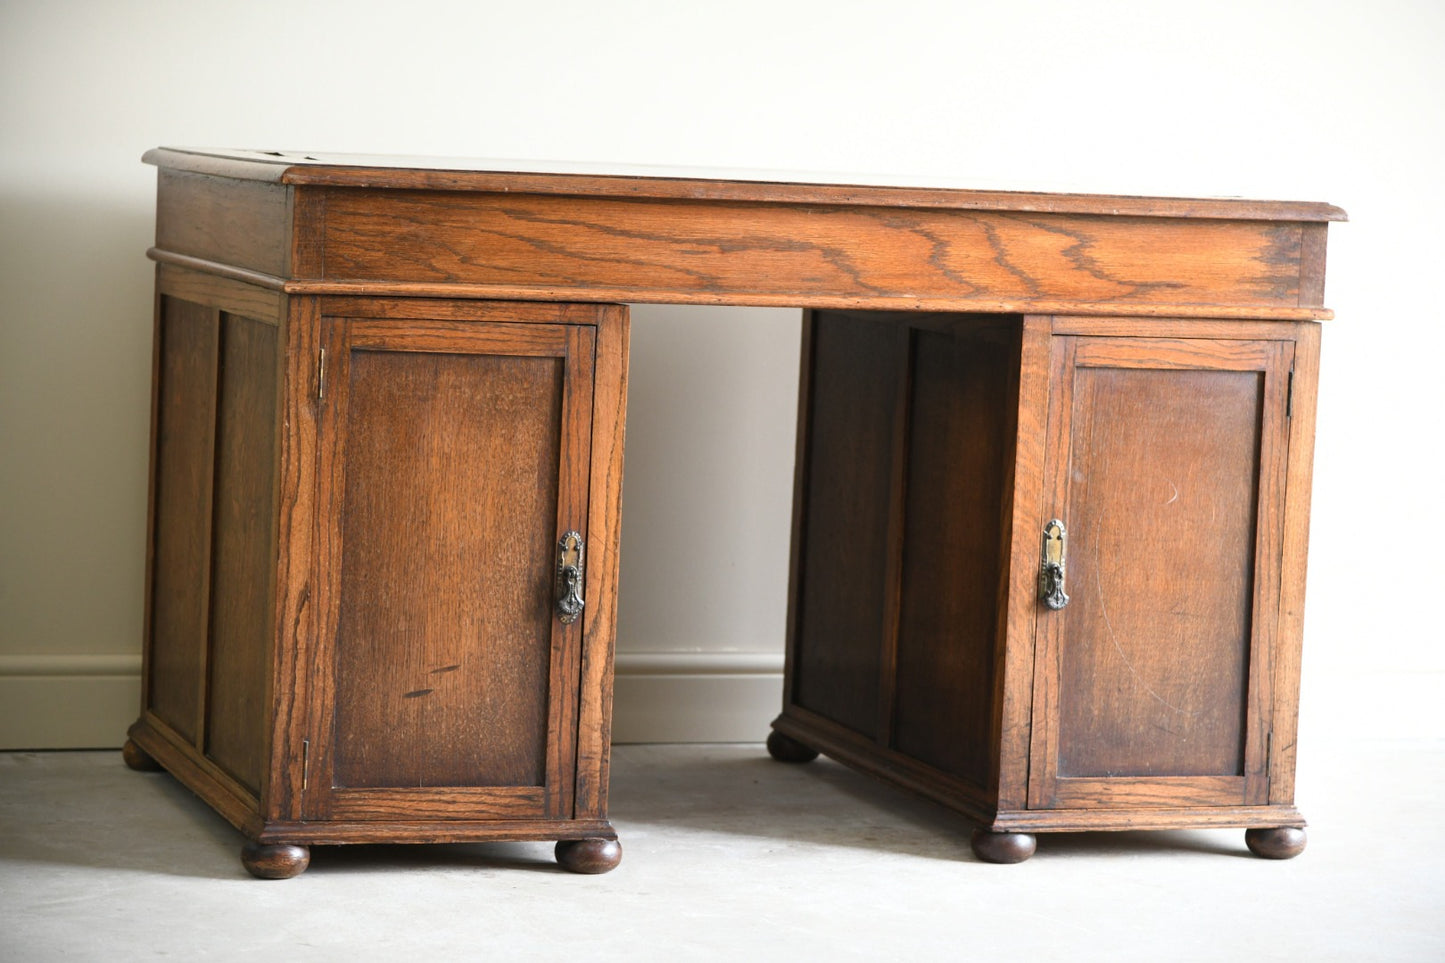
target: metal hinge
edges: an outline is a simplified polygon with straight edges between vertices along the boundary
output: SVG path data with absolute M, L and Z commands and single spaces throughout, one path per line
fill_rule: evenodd
M 1292 368 L 1288 374 L 1286 412 L 1286 418 L 1292 417 L 1292 408 L 1295 370 Z
M 318 400 L 324 400 L 325 388 L 326 364 L 326 351 L 323 347 L 319 352 L 317 371 L 317 396 Z
M 303 766 L 302 777 L 302 792 L 306 791 L 309 784 L 309 740 L 303 740 L 303 745 L 302 762 Z

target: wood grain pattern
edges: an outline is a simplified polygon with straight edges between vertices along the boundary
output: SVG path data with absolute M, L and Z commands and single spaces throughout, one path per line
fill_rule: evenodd
M 573 818 L 582 707 L 578 695 L 584 634 L 595 612 L 568 626 L 554 617 L 556 544 L 561 532 L 589 530 L 597 326 L 497 322 L 511 314 L 504 303 L 458 311 L 453 304 L 433 312 L 452 321 L 409 318 L 403 305 L 378 318 L 326 319 L 326 391 L 321 407 L 320 514 L 326 523 L 314 565 L 325 577 L 317 668 L 309 677 L 311 784 L 303 810 L 311 819 L 374 822 L 374 838 L 393 838 L 391 826 L 404 818 L 498 819 Z M 606 812 L 596 785 L 606 770 L 595 697 L 589 715 L 589 807 Z M 607 526 L 601 524 L 604 546 L 589 545 L 585 598 L 608 580 Z M 597 613 L 604 664 L 587 668 L 598 677 L 610 676 L 611 613 L 604 599 Z M 592 322 L 604 313 L 614 355 L 622 315 L 592 309 Z M 620 462 L 620 437 L 608 442 L 608 458 Z M 609 388 L 613 406 L 620 406 L 621 384 Z M 625 374 L 613 359 L 608 376 Z
M 385 821 L 270 822 L 258 835 L 263 842 L 301 842 L 318 845 L 341 845 L 386 842 L 403 842 L 419 844 L 615 837 L 613 827 L 604 820 L 509 819 L 505 820 L 427 819 L 393 819 Z
M 899 207 L 948 207 L 963 209 L 1248 220 L 1315 221 L 1344 220 L 1344 212 L 1332 205 L 1309 202 L 1247 200 L 1235 198 L 1186 198 L 879 186 L 852 184 L 785 182 L 774 177 L 732 178 L 690 176 L 658 167 L 645 174 L 558 172 L 496 165 L 502 162 L 454 158 L 398 157 L 159 147 L 144 154 L 144 162 L 165 168 L 274 183 L 408 190 L 438 190 L 633 197 L 682 200 L 730 200 L 805 203 L 839 203 Z
M 783 713 L 772 722 L 774 730 L 792 741 L 814 748 L 831 759 L 919 796 L 929 799 L 974 821 L 991 819 L 996 809 L 991 792 L 893 749 L 879 744 L 876 740 L 793 704 L 785 706 Z
M 774 732 L 951 807 L 995 832 L 1241 825 L 1287 844 L 1303 821 L 1291 805 L 1317 357 L 1328 221 L 1344 216 L 1329 205 L 938 190 L 484 170 L 230 152 L 158 150 L 157 316 L 143 710 L 131 744 L 174 774 L 262 847 L 358 842 L 544 838 L 587 841 L 565 851 L 608 853 L 607 793 L 627 352 L 626 308 L 596 301 L 774 304 L 806 308 L 784 706 Z M 1040 527 L 1060 511 L 1094 517 L 1074 521 L 1076 605 L 1059 616 L 1036 603 Z M 566 629 L 550 619 L 554 540 L 568 528 L 587 533 L 584 616 Z M 1193 581 L 1156 561 L 1187 554 Z M 1159 471 L 1179 498 L 1155 498 Z M 1190 512 L 1177 526 L 1157 509 Z
M 575 806 L 573 816 L 578 819 L 606 819 L 610 763 L 613 675 L 620 562 L 622 493 L 630 331 L 628 309 L 619 305 L 595 306 L 596 348 L 593 382 L 591 453 L 587 521 L 587 541 L 590 557 L 587 574 L 588 611 L 585 616 L 577 718 Z
M 250 874 L 259 879 L 287 879 L 301 874 L 309 866 L 310 856 L 308 847 L 288 844 L 264 845 L 249 841 L 242 848 L 241 859 L 244 866 Z
M 357 349 L 381 343 L 387 334 L 352 337 L 333 360 L 337 395 L 345 408 L 345 492 L 341 518 L 342 559 L 337 656 L 335 786 L 392 786 L 541 785 L 546 781 L 547 700 L 536 695 L 550 691 L 554 544 L 560 470 L 563 374 L 560 360 L 426 352 L 456 341 L 438 331 L 403 352 Z M 564 350 L 553 331 L 554 353 Z
M 996 782 L 999 662 L 1004 652 L 999 601 L 1006 536 L 1004 503 L 1015 431 L 1019 325 L 1015 318 L 813 311 L 805 326 L 794 551 L 785 708 L 774 730 L 839 756 L 907 773 L 907 786 L 927 793 L 947 784 L 949 793 L 985 793 Z M 865 718 L 869 699 L 877 705 L 876 724 Z
M 197 751 L 192 740 L 176 732 L 152 713 L 143 712 L 140 719 L 129 728 L 128 737 L 175 778 L 197 795 L 233 826 L 244 833 L 254 833 L 262 825 L 258 816 L 258 801 L 253 794 L 213 762 Z
M 893 742 L 898 750 L 985 788 L 994 770 L 993 730 L 998 616 L 996 607 L 1001 573 L 1004 471 L 1012 446 L 1012 373 L 1018 365 L 1017 326 L 955 317 L 954 331 L 915 331 L 903 553 Z
M 1115 304 L 1033 297 L 998 299 L 975 297 L 915 297 L 895 295 L 752 293 L 739 289 L 722 292 L 656 292 L 606 284 L 531 285 L 455 282 L 320 280 L 288 280 L 238 271 L 231 275 L 248 283 L 269 284 L 289 294 L 389 298 L 440 298 L 513 300 L 735 305 L 848 310 L 901 311 L 923 314 L 958 312 L 990 314 L 1067 314 L 1081 316 L 1115 317 L 1122 313 L 1139 318 L 1153 317 L 1279 321 L 1328 320 L 1335 316 L 1328 308 L 1312 307 L 1212 304 L 1136 303 L 1123 307 Z M 205 267 L 205 263 L 153 250 L 150 255 L 159 261 Z
M 617 866 L 623 853 L 617 840 L 612 838 L 590 838 L 586 839 L 559 841 L 554 848 L 555 857 L 562 868 L 574 873 L 594 875 L 608 872 Z
M 1263 769 L 1269 718 L 1283 471 L 1284 390 L 1291 346 L 1286 342 L 1061 337 L 1055 359 L 1056 400 L 1051 404 L 1048 511 L 1069 525 L 1068 609 L 1040 614 L 1043 658 L 1037 674 L 1031 806 L 1135 806 L 1263 803 Z
M 801 336 L 795 440 L 795 451 L 789 549 L 789 571 L 784 646 L 783 714 L 771 724 L 774 732 L 797 701 L 797 654 L 800 638 L 801 598 L 805 557 L 804 537 L 808 513 L 806 498 L 811 482 L 809 464 L 812 384 L 811 380 L 815 359 L 813 330 L 816 324 L 816 309 L 803 309 L 801 320 Z
M 1317 323 L 1292 325 L 1297 337 L 1291 380 L 1289 431 L 1287 454 L 1287 490 L 1284 505 L 1277 632 L 1273 663 L 1273 703 L 1268 777 L 1270 804 L 1286 805 L 1293 804 L 1298 732 L 1298 709 L 1301 669 L 1313 454 L 1319 369 L 1320 327 Z
M 278 449 L 276 581 L 271 666 L 270 717 L 267 732 L 268 761 L 261 813 L 267 822 L 302 819 L 309 745 L 312 732 L 308 678 L 315 659 L 322 618 L 316 603 L 321 547 L 316 524 L 318 463 L 317 357 L 319 350 L 321 303 L 318 298 L 290 298 L 281 336 L 280 376 L 282 383 Z
M 206 753 L 253 792 L 260 794 L 266 743 L 266 681 L 273 625 L 274 496 L 277 386 L 277 327 L 235 315 L 222 313 L 211 565 L 210 648 L 206 697 Z
M 148 664 L 150 709 L 177 731 L 193 741 L 200 735 L 210 590 L 210 539 L 219 330 L 216 311 L 175 298 L 162 298 L 155 445 L 154 498 L 156 503 L 153 558 L 150 592 L 151 619 Z
M 1061 657 L 1059 776 L 1243 774 L 1243 725 L 1253 606 L 1256 479 L 1258 473 L 1261 377 L 1256 372 L 1182 371 L 1162 377 L 1153 370 L 1081 367 L 1076 373 L 1068 506 L 1070 604 L 1066 612 L 1068 640 Z
M 290 229 L 287 187 L 164 169 L 159 172 L 156 247 L 163 250 L 275 276 L 290 275 Z
M 1245 221 L 1201 221 L 1001 212 L 801 206 L 732 202 L 681 205 L 628 199 L 334 190 L 326 198 L 326 278 L 508 285 L 519 288 L 626 289 L 638 300 L 669 301 L 685 295 L 771 295 L 797 304 L 812 296 L 999 301 L 1041 299 L 1111 305 L 1120 310 L 1137 304 L 1252 305 L 1293 309 L 1300 304 L 1300 225 Z
M 279 324 L 284 315 L 285 297 L 279 290 L 252 285 L 232 279 L 189 269 L 175 264 L 159 263 L 157 274 L 157 289 L 163 294 L 270 324 Z
M 1021 322 L 1013 456 L 1006 494 L 1008 498 L 1006 569 L 999 588 L 999 662 L 1003 670 L 996 676 L 997 712 L 993 725 L 998 748 L 996 809 L 1022 809 L 1027 802 L 1033 710 L 1037 700 L 1048 693 L 1049 677 L 1035 675 L 1035 627 L 1040 545 L 1038 535 L 1044 521 L 1042 515 L 1053 338 L 1051 318 L 1026 315 Z
M 808 480 L 794 646 L 792 702 L 871 736 L 877 733 L 880 670 L 890 591 L 886 576 L 895 467 L 890 457 L 902 382 L 907 370 L 908 342 L 907 329 L 859 316 L 818 314 L 811 333 L 814 368 L 811 378 L 809 448 L 805 470 Z
M 1305 826 L 1305 819 L 1291 806 L 1237 806 L 1217 805 L 1189 806 L 1170 802 L 1159 808 L 1128 807 L 1115 809 L 1095 808 L 1069 808 L 1016 811 L 1001 811 L 987 825 L 997 831 L 1061 832 L 1093 831 L 1168 830 L 1207 828 L 1238 828 L 1254 826 Z
M 501 820 L 534 817 L 546 810 L 548 792 L 540 787 L 489 786 L 474 788 L 451 788 L 443 790 L 420 788 L 390 788 L 383 790 L 351 790 L 334 794 L 330 809 L 331 819 L 339 821 L 431 820 L 464 818 Z

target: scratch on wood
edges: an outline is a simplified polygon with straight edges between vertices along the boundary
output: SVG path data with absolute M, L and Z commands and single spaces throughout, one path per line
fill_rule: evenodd
M 456 671 L 461 668 L 460 664 L 454 664 L 432 670 L 431 674 L 438 674 Z
M 424 689 L 414 690 L 404 694 L 403 698 L 416 698 L 427 695 L 433 692 L 434 690 L 430 688 Z
M 1099 609 L 1111 644 L 1131 675 L 1139 685 L 1150 697 L 1169 710 L 1188 716 L 1193 716 L 1198 714 L 1168 702 L 1146 682 L 1124 651 L 1118 639 L 1108 613 L 1101 579 L 1096 536 L 1095 545 L 1095 561 L 1093 572 Z M 1102 527 L 1102 516 L 1096 529 Z

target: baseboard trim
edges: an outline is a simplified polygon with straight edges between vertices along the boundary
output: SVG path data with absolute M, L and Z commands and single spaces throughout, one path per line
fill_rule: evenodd
M 140 705 L 140 659 L 139 655 L 0 655 L 0 750 L 97 749 L 118 748 L 124 741 L 127 728 L 136 720 Z
M 0 678 L 40 676 L 72 677 L 79 676 L 132 676 L 138 679 L 141 671 L 141 658 L 139 654 L 108 655 L 86 654 L 74 655 L 2 654 L 0 658 Z
M 616 658 L 613 743 L 688 743 L 759 742 L 766 738 L 769 722 L 779 713 L 782 697 L 783 657 L 781 653 L 730 652 L 618 652 Z
M 783 658 L 781 654 L 744 652 L 625 652 L 617 654 L 613 736 L 617 743 L 708 742 L 759 742 L 766 737 L 767 727 L 781 707 Z M 137 716 L 140 697 L 140 657 L 136 655 L 0 655 L 0 750 L 116 748 L 124 741 L 125 731 Z
M 768 725 L 781 708 L 783 656 L 775 653 L 658 652 L 617 653 L 613 735 L 617 743 L 708 742 L 758 742 L 766 737 Z M 140 657 L 135 655 L 6 655 L 0 655 L 0 750 L 117 748 L 138 714 L 140 695 Z M 1362 735 L 1355 728 L 1344 729 L 1369 719 L 1367 736 L 1387 738 L 1406 733 L 1416 737 L 1445 738 L 1439 715 L 1431 710 L 1445 677 L 1440 671 L 1369 673 L 1368 685 L 1356 677 L 1321 670 L 1306 677 L 1301 709 L 1303 734 L 1311 741 Z M 1370 699 L 1370 712 L 1362 706 L 1341 719 L 1336 707 L 1344 697 Z

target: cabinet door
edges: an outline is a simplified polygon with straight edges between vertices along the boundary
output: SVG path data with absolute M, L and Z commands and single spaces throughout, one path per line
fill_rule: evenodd
M 1066 528 L 1062 609 L 1039 605 L 1029 803 L 1032 808 L 1123 808 L 1247 805 L 1266 803 L 1272 650 L 1278 610 L 1289 382 L 1294 343 L 1283 341 L 1055 337 L 1043 523 L 1056 518 Z
M 586 533 L 595 332 L 586 325 L 327 318 L 323 323 L 324 365 L 318 495 L 320 619 L 305 811 L 310 820 L 532 819 L 569 816 L 574 792 L 580 650 L 584 618 L 564 621 L 558 612 L 559 544 L 569 532 Z

